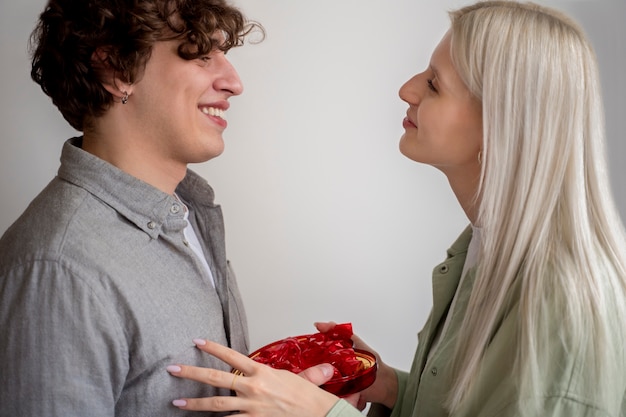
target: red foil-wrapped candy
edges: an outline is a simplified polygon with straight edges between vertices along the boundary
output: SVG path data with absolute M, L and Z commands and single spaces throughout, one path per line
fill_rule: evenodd
M 351 337 L 353 333 L 351 323 L 337 324 L 331 331 L 305 335 L 290 337 L 274 342 L 255 351 L 249 356 L 254 360 L 277 369 L 283 369 L 298 373 L 310 367 L 323 363 L 329 363 L 335 367 L 335 373 L 331 380 L 320 387 L 338 396 L 344 396 L 361 391 L 371 385 L 375 381 L 377 366 L 375 356 L 369 352 L 353 348 Z

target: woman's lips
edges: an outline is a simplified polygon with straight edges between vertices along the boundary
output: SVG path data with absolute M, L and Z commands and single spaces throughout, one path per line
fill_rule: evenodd
M 417 128 L 416 124 L 415 124 L 410 120 L 408 116 L 403 119 L 403 123 L 402 124 L 404 128 Z

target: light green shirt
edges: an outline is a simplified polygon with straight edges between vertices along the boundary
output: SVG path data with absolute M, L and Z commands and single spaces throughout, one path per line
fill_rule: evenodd
M 471 236 L 471 228 L 468 227 L 448 250 L 446 260 L 433 269 L 433 306 L 429 319 L 418 336 L 419 343 L 410 373 L 397 371 L 399 386 L 397 401 L 393 411 L 374 404 L 368 415 L 378 417 L 447 417 L 452 415 L 443 407 L 445 397 L 451 387 L 450 366 L 457 335 L 464 316 L 474 281 L 473 270 L 463 279 L 457 292 Z M 454 417 L 510 417 L 519 416 L 518 397 L 513 367 L 517 337 L 518 312 L 516 303 L 507 311 L 488 348 L 482 363 L 481 372 L 474 384 L 467 400 Z M 583 416 L 588 417 L 618 417 L 626 415 L 624 396 L 626 384 L 626 368 L 612 385 L 615 391 L 611 397 L 616 400 L 611 404 L 601 403 L 584 391 L 582 376 L 575 361 L 564 353 L 559 343 L 552 343 L 556 348 L 554 365 L 545 370 L 550 385 L 549 390 L 545 395 L 540 416 L 567 417 Z M 341 399 L 326 417 L 355 417 L 362 414 Z M 455 293 L 457 298 L 446 331 L 440 335 L 440 340 L 435 351 L 430 352 L 437 330 L 445 321 Z

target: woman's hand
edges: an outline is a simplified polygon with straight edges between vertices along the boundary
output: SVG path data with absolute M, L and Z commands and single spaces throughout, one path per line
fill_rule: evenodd
M 239 375 L 214 369 L 180 365 L 170 366 L 166 369 L 174 376 L 189 379 L 217 387 L 235 390 L 238 396 L 217 396 L 205 398 L 186 398 L 173 401 L 174 406 L 187 410 L 224 412 L 229 411 L 239 411 L 235 416 L 263 417 L 324 417 L 339 398 L 319 388 L 316 384 L 323 384 L 333 376 L 333 368 L 330 364 L 320 365 L 307 369 L 300 376 L 285 370 L 278 370 L 257 362 L 238 352 L 216 343 L 203 340 L 193 340 L 199 349 L 218 358 L 243 373 Z
M 350 397 L 349 402 L 361 410 L 365 407 L 366 403 L 370 402 L 382 404 L 391 409 L 395 404 L 398 394 L 398 384 L 397 375 L 394 369 L 383 362 L 379 354 L 371 348 L 357 335 L 353 335 L 352 340 L 354 344 L 354 348 L 365 350 L 373 354 L 376 358 L 378 368 L 375 382 L 369 387 L 358 394 L 359 398 Z M 318 322 L 314 324 L 318 331 L 322 332 L 326 332 L 332 329 L 336 324 L 335 322 Z

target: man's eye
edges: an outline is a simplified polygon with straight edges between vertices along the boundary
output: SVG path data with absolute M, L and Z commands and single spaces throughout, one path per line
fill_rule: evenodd
M 203 56 L 199 56 L 197 59 L 198 65 L 204 66 L 208 66 L 211 59 L 211 57 L 207 55 Z
M 428 79 L 427 82 L 429 89 L 433 91 L 433 92 L 437 92 L 437 90 L 433 83 L 434 82 L 430 79 Z

